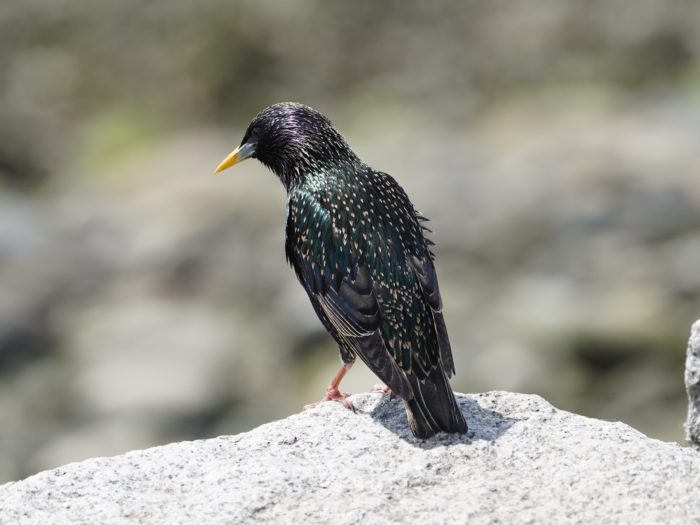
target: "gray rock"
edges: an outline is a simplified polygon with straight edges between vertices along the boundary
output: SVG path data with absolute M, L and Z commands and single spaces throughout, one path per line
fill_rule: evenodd
M 685 371 L 685 383 L 689 401 L 688 412 L 686 426 L 686 438 L 688 442 L 700 448 L 700 319 L 693 324 L 689 341 L 688 346 Z
M 38 474 L 25 480 L 0 486 L 0 524 L 42 523 L 200 523 L 455 523 L 688 523 L 700 521 L 700 455 L 692 449 L 651 439 L 623 424 L 587 418 L 556 409 L 540 397 L 500 392 L 458 397 L 471 427 L 467 436 L 439 435 L 425 442 L 414 439 L 407 428 L 402 402 L 375 393 L 353 396 L 356 414 L 333 402 L 258 428 L 251 432 L 201 441 L 176 443 L 109 458 L 96 458 Z

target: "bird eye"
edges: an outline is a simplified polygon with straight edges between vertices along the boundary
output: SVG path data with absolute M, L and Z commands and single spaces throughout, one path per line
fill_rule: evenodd
M 250 131 L 248 139 L 249 142 L 258 142 L 259 139 L 261 134 L 259 128 L 256 127 Z
M 241 142 L 241 145 L 257 141 L 257 135 L 255 131 L 248 129 L 250 130 L 247 130 Z

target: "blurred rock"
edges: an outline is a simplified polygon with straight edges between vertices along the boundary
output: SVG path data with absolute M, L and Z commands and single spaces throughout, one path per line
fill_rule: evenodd
M 163 422 L 163 418 L 153 417 L 124 416 L 110 414 L 106 419 L 95 419 L 85 424 L 76 423 L 70 428 L 58 429 L 50 441 L 33 452 L 28 468 L 37 471 L 80 460 L 90 456 L 99 456 L 119 454 L 131 449 L 147 446 L 152 443 L 158 442 L 161 437 L 161 429 Z
M 700 297 L 700 273 L 696 262 L 700 260 L 700 232 L 693 230 L 688 233 L 676 236 L 661 245 L 658 255 L 659 259 L 658 265 L 663 275 L 664 283 L 680 297 L 690 299 Z
M 219 313 L 185 301 L 158 300 L 157 296 L 143 296 L 137 291 L 117 291 L 114 298 L 104 298 L 98 306 L 86 310 L 72 319 L 67 347 L 68 358 L 72 360 L 76 373 L 73 389 L 80 408 L 90 414 L 148 413 L 179 414 L 203 410 L 227 391 L 226 384 L 230 379 L 225 372 L 236 358 L 236 343 L 228 319 Z

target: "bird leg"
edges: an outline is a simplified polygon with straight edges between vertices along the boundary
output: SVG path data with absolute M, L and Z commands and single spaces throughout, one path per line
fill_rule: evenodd
M 389 395 L 390 399 L 395 399 L 396 395 L 389 387 L 383 384 L 376 384 L 371 388 L 371 392 L 380 393 L 386 394 Z
M 355 411 L 354 406 L 346 399 L 351 395 L 348 393 L 344 393 L 339 390 L 340 383 L 345 375 L 351 368 L 353 364 L 352 362 L 348 363 L 345 363 L 335 375 L 326 389 L 326 395 L 324 398 L 317 402 L 305 405 L 304 409 L 314 408 L 320 404 L 329 401 L 337 401 L 347 408 Z

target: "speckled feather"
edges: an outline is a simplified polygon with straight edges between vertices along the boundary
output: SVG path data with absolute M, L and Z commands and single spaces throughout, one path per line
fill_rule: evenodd
M 286 234 L 286 255 L 307 293 L 320 320 L 339 345 L 343 361 L 352 362 L 357 355 L 383 381 L 405 401 L 412 430 L 419 437 L 427 437 L 439 431 L 466 432 L 466 424 L 458 408 L 446 377 L 455 372 L 429 240 L 425 239 L 423 223 L 426 219 L 417 212 L 404 191 L 390 175 L 374 170 L 361 162 L 327 118 L 309 107 L 294 103 L 282 103 L 268 107 L 253 120 L 242 142 L 256 143 L 256 157 L 278 175 L 288 191 Z

